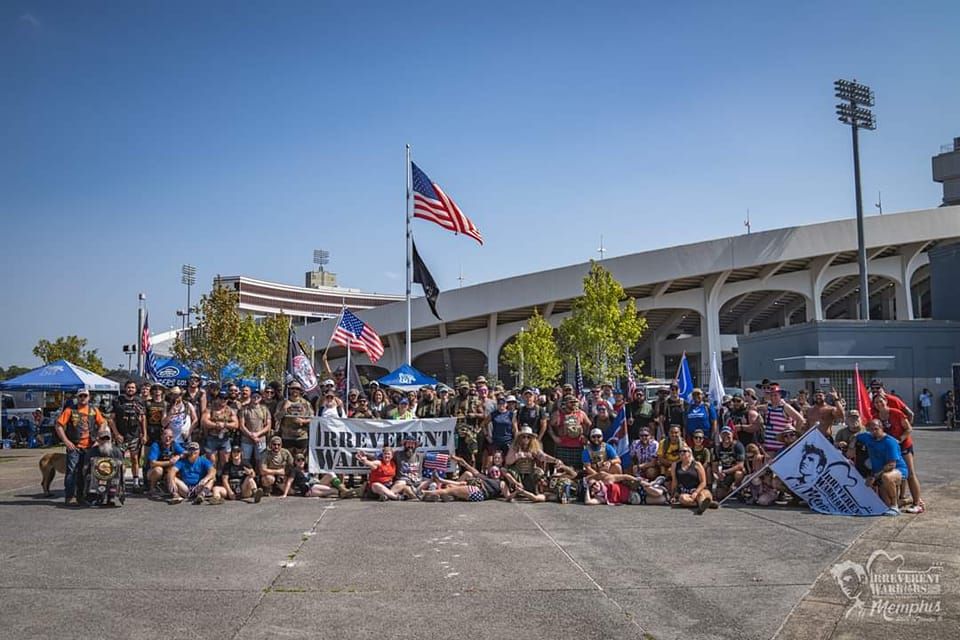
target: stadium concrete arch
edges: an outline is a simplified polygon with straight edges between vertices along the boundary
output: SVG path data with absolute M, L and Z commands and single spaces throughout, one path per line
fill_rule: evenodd
M 687 352 L 696 379 L 708 380 L 709 354 L 715 351 L 723 361 L 723 375 L 728 383 L 738 383 L 737 356 L 740 336 L 802 324 L 858 319 L 859 291 L 856 224 L 852 218 L 728 237 L 604 259 L 601 263 L 622 283 L 649 326 L 634 350 L 634 357 L 644 362 L 644 373 L 656 377 L 672 376 L 681 353 Z M 587 262 L 441 292 L 437 306 L 444 322 L 436 321 L 423 298 L 412 300 L 412 350 L 414 366 L 451 383 L 454 374 L 497 372 L 503 346 L 519 332 L 535 309 L 555 327 L 569 315 L 573 300 L 582 293 L 582 279 L 590 267 Z M 929 250 L 960 239 L 960 206 L 867 217 L 865 225 L 870 291 L 870 319 L 908 322 L 930 317 L 931 277 Z M 391 369 L 404 362 L 406 303 L 396 302 L 357 313 L 383 336 L 387 352 L 378 364 Z M 326 321 L 302 327 L 300 336 L 326 345 L 332 331 L 332 322 Z M 331 363 L 342 362 L 344 351 L 335 347 L 330 350 Z

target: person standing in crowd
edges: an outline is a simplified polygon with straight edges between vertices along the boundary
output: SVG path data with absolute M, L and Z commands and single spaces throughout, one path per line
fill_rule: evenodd
M 704 513 L 707 508 L 715 507 L 717 503 L 713 501 L 712 496 L 707 486 L 705 470 L 701 464 L 693 459 L 693 450 L 684 443 L 680 450 L 680 459 L 671 467 L 671 483 L 674 501 L 682 507 L 694 508 L 696 514 L 700 515 Z
M 746 476 L 753 476 L 750 480 L 748 488 L 750 492 L 749 497 L 741 493 L 744 502 L 761 506 L 768 506 L 774 503 L 778 496 L 778 481 L 769 468 L 758 474 L 767 462 L 767 458 L 762 448 L 757 444 L 751 444 L 746 446 Z
M 201 425 L 205 434 L 205 448 L 208 459 L 218 467 L 222 467 L 226 462 L 232 447 L 232 439 L 231 434 L 238 429 L 238 422 L 236 414 L 227 404 L 228 392 L 224 389 L 218 395 L 201 418 Z
M 918 404 L 920 415 L 920 422 L 925 425 L 931 424 L 931 417 L 930 412 L 933 402 L 933 395 L 928 388 L 924 388 L 919 395 Z
M 646 393 L 644 387 L 638 386 L 633 397 L 628 405 L 628 414 L 630 418 L 628 425 L 628 433 L 630 442 L 632 443 L 638 440 L 640 432 L 644 429 L 650 430 L 655 417 L 653 404 L 646 399 Z
M 610 406 L 605 401 L 596 407 L 596 413 L 591 418 L 593 427 L 599 429 L 603 434 L 607 434 L 610 430 L 613 423 L 613 417 Z M 622 425 L 616 434 L 611 434 L 611 439 L 616 439 L 622 435 L 620 431 L 626 431 L 626 425 Z
M 145 402 L 146 422 L 147 445 L 159 440 L 164 427 L 163 422 L 167 407 L 164 397 L 166 389 L 162 384 L 156 383 L 150 386 L 150 398 Z
M 905 510 L 909 513 L 924 513 L 925 505 L 921 497 L 920 486 L 916 473 L 914 447 L 911 435 L 912 427 L 910 421 L 902 411 L 888 405 L 888 397 L 882 394 L 876 394 L 873 399 L 873 414 L 881 423 L 886 433 L 900 443 L 901 455 L 906 465 L 908 473 L 903 474 L 903 479 L 908 483 L 913 501 L 913 505 Z M 876 469 L 871 462 L 871 469 Z
M 856 437 L 863 429 L 861 418 L 857 409 L 852 409 L 846 412 L 844 427 L 838 431 L 835 437 L 835 444 L 844 454 L 849 456 L 850 447 L 854 448 L 853 461 L 859 473 L 866 478 L 870 473 L 868 463 L 869 455 L 865 446 L 855 441 Z
M 330 415 L 342 418 L 348 417 L 347 411 L 338 400 L 332 387 L 324 392 L 323 396 L 318 401 L 316 408 L 316 416 Z M 294 447 L 299 451 L 305 451 L 307 447 Z M 286 442 L 285 447 L 290 448 Z M 309 419 L 306 424 L 309 425 Z
M 500 397 L 496 403 L 496 409 L 483 419 L 482 425 L 485 431 L 485 438 L 487 442 L 485 464 L 497 449 L 505 456 L 518 431 L 518 425 L 516 411 L 508 408 L 508 402 L 513 396 L 506 398 Z
M 358 400 L 356 409 L 351 417 L 359 419 L 375 419 L 376 417 L 372 411 L 370 410 L 369 401 L 366 397 L 362 396 Z
M 129 455 L 133 486 L 136 492 L 142 486 L 140 477 L 141 463 L 141 452 L 147 436 L 145 409 L 144 404 L 137 394 L 137 384 L 132 380 L 127 380 L 124 385 L 124 393 L 115 400 L 111 418 L 109 422 L 117 445 Z
M 745 446 L 760 441 L 762 437 L 763 427 L 763 421 L 758 411 L 746 402 L 743 396 L 737 394 L 732 397 L 729 411 L 726 417 L 726 425 L 732 429 L 738 442 Z
M 95 445 L 94 436 L 104 427 L 108 427 L 108 423 L 99 410 L 89 404 L 90 393 L 87 389 L 81 388 L 75 394 L 76 407 L 65 407 L 55 422 L 55 431 L 58 438 L 66 447 L 66 458 L 64 478 L 65 502 L 68 506 L 77 504 L 78 488 L 77 484 L 78 474 L 82 475 L 82 470 L 87 461 L 89 450 Z
M 744 477 L 746 461 L 746 451 L 744 446 L 741 442 L 734 440 L 733 430 L 729 427 L 723 427 L 720 432 L 720 443 L 716 450 L 716 456 L 714 464 L 714 476 L 716 480 L 716 488 L 717 498 L 722 499 L 728 495 L 740 485 Z
M 173 431 L 175 440 L 179 443 L 183 444 L 190 441 L 190 437 L 194 427 L 199 421 L 191 403 L 185 402 L 182 390 L 178 387 L 173 387 L 168 394 L 168 398 L 166 410 L 162 423 L 164 429 L 169 428 Z
M 308 446 L 310 418 L 314 415 L 314 411 L 310 404 L 303 396 L 303 390 L 300 382 L 294 381 L 287 385 L 288 398 L 281 400 L 278 405 L 275 416 L 275 422 L 280 425 L 280 434 L 285 448 L 294 452 L 305 452 Z
M 556 456 L 566 465 L 579 471 L 583 468 L 583 444 L 587 441 L 586 434 L 593 424 L 587 415 L 579 406 L 577 399 L 572 395 L 565 395 L 560 411 L 553 418 L 551 426 L 553 436 L 556 442 Z
M 177 504 L 188 498 L 195 504 L 201 504 L 204 498 L 209 498 L 212 505 L 223 501 L 212 494 L 216 476 L 216 468 L 209 459 L 200 455 L 200 444 L 191 441 L 185 448 L 185 455 L 174 464 L 170 473 L 170 491 L 173 496 L 169 502 L 173 504 Z M 224 392 L 224 406 L 225 408 L 226 392 Z
M 253 499 L 255 503 L 259 503 L 263 495 L 263 491 L 256 484 L 256 472 L 254 468 L 249 462 L 244 460 L 242 449 L 238 447 L 231 450 L 229 461 L 222 468 L 220 476 L 220 484 L 213 487 L 212 492 L 215 499 L 224 500 Z
M 242 460 L 247 464 L 251 465 L 255 469 L 259 464 L 259 460 L 266 448 L 266 439 L 272 430 L 272 420 L 269 410 L 263 405 L 261 391 L 255 388 L 251 392 L 249 402 L 242 407 L 238 417 L 238 429 L 241 434 L 240 448 L 242 453 Z
M 150 400 L 151 396 L 151 385 L 147 383 L 142 383 L 139 388 L 139 394 L 141 401 L 145 404 Z
M 388 412 L 388 419 L 393 420 L 412 420 L 416 417 L 410 406 L 410 399 L 405 395 L 401 395 L 398 399 L 398 403 L 396 407 Z
M 158 483 L 170 474 L 171 469 L 185 453 L 185 449 L 176 440 L 172 429 L 166 427 L 161 435 L 161 440 L 150 445 L 147 456 L 147 482 L 149 495 L 155 498 L 159 497 Z
M 780 387 L 777 383 L 770 383 L 767 388 L 768 404 L 767 404 L 763 446 L 766 453 L 775 457 L 785 445 L 779 435 L 789 427 L 799 430 L 803 428 L 805 423 L 803 416 L 783 399 Z
M 456 453 L 461 457 L 470 461 L 471 465 L 477 466 L 477 456 L 479 448 L 478 437 L 480 430 L 480 424 L 484 416 L 483 410 L 475 391 L 471 391 L 469 383 L 465 381 L 458 384 L 458 395 L 452 402 L 451 415 L 456 418 L 456 430 L 457 438 Z
M 523 405 L 517 410 L 517 425 L 518 429 L 526 426 L 530 428 L 542 445 L 547 431 L 548 417 L 544 408 L 538 405 L 533 389 L 529 387 L 525 387 L 522 391 Z
M 895 512 L 899 512 L 898 495 L 903 480 L 909 480 L 909 472 L 908 467 L 901 453 L 901 443 L 893 436 L 885 432 L 882 421 L 875 419 L 870 421 L 868 430 L 857 434 L 855 441 L 865 446 L 868 451 L 870 461 L 871 473 L 867 480 L 868 486 L 876 486 L 881 498 L 887 506 Z M 852 457 L 852 452 L 848 451 L 848 457 Z
M 870 383 L 870 389 L 871 401 L 878 395 L 882 395 L 886 400 L 888 406 L 897 410 L 905 414 L 911 423 L 915 420 L 914 412 L 892 391 L 886 390 L 882 381 L 878 379 L 873 379 Z
M 703 391 L 696 387 L 691 393 L 691 401 L 686 410 L 685 417 L 685 437 L 687 444 L 692 446 L 694 433 L 699 430 L 711 442 L 717 425 L 717 415 L 715 409 L 703 401 Z
M 281 388 L 278 382 L 272 381 L 264 389 L 262 395 L 262 404 L 268 411 L 271 417 L 272 430 L 274 434 L 278 432 L 279 426 L 273 419 L 276 414 L 276 411 L 279 405 L 281 393 Z
M 195 416 L 199 417 L 206 408 L 206 395 L 201 387 L 201 379 L 199 375 L 194 373 L 190 375 L 187 384 L 187 388 L 184 397 L 184 401 L 192 405 Z M 193 424 L 197 426 L 197 420 Z
M 432 385 L 426 385 L 421 389 L 422 399 L 416 407 L 415 414 L 417 418 L 426 419 L 443 417 L 445 415 L 443 403 L 437 396 Z
M 371 412 L 377 418 L 384 418 L 386 417 L 385 413 L 387 406 L 386 396 L 383 390 L 377 385 L 376 387 L 372 387 L 370 392 L 371 396 L 369 405 Z
M 235 412 L 239 411 L 241 402 L 240 389 L 234 382 L 227 385 L 227 399 L 226 404 Z
M 835 389 L 831 389 L 829 393 L 819 390 L 815 393 L 813 405 L 808 405 L 805 412 L 806 422 L 809 428 L 817 427 L 827 439 L 833 442 L 833 428 L 834 424 L 842 423 L 844 419 L 844 402 Z

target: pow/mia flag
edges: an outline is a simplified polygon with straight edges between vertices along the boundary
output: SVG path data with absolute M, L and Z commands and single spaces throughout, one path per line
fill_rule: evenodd
M 442 318 L 438 314 L 436 307 L 437 299 L 440 291 L 436 283 L 419 254 L 415 244 L 411 239 L 413 256 L 413 276 L 412 281 L 421 285 L 433 315 L 442 322 Z

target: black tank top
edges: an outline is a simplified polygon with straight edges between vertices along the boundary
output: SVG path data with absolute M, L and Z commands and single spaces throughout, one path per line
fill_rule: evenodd
M 690 490 L 696 489 L 700 481 L 695 462 L 691 464 L 685 471 L 682 467 L 682 463 L 678 461 L 675 467 L 675 471 L 677 482 L 680 488 Z

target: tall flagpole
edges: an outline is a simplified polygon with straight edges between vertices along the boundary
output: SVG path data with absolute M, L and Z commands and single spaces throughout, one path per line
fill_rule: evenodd
M 406 144 L 406 267 L 406 332 L 405 339 L 406 357 L 405 364 L 412 365 L 412 324 L 411 301 L 412 279 L 412 244 L 411 221 L 411 197 L 412 185 L 410 145 Z

